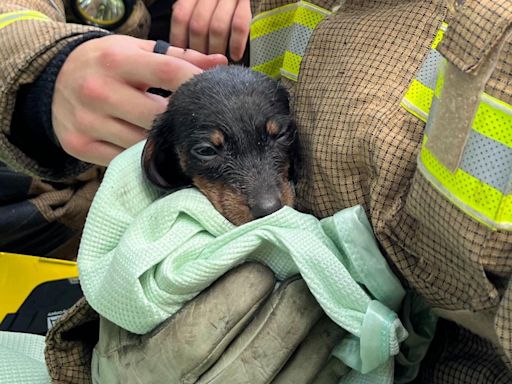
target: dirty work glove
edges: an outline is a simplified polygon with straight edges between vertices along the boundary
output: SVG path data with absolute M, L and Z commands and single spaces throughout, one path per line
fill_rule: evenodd
M 321 377 L 321 383 L 335 383 L 348 369 L 336 360 L 329 360 L 331 350 L 340 340 L 345 332 L 328 319 L 314 299 L 303 280 L 299 278 L 288 279 L 275 289 L 275 278 L 268 268 L 256 263 L 246 263 L 229 272 L 185 306 L 176 314 L 147 335 L 136 335 L 117 326 L 104 318 L 100 318 L 100 338 L 93 355 L 92 374 L 94 383 L 145 383 L 248 383 L 252 384 L 267 383 L 309 383 L 316 377 Z

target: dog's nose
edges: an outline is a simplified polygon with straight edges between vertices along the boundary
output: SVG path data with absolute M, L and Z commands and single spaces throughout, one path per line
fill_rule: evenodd
M 280 209 L 282 205 L 280 198 L 277 196 L 265 196 L 257 201 L 255 205 L 251 209 L 251 213 L 255 219 L 263 217 L 269 215 L 274 212 Z

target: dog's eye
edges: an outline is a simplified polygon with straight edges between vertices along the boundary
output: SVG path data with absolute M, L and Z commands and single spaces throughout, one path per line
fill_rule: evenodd
M 191 153 L 200 160 L 207 161 L 214 159 L 218 154 L 217 150 L 212 146 L 207 144 L 199 144 L 192 148 Z

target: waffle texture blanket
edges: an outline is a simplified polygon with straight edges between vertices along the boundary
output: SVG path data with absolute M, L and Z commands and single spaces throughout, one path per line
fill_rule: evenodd
M 4 384 L 47 384 L 51 383 L 50 377 L 47 370 L 44 358 L 45 341 L 43 336 L 28 334 L 2 331 L 0 334 L 0 383 Z
M 144 334 L 175 313 L 188 301 L 233 267 L 248 260 L 264 263 L 281 279 L 300 273 L 324 311 L 338 324 L 351 334 L 338 350 L 338 357 L 363 374 L 389 365 L 407 334 L 396 314 L 405 293 L 396 277 L 392 274 L 379 250 L 363 209 L 357 205 L 322 220 L 286 207 L 271 215 L 238 227 L 226 220 L 197 189 L 189 188 L 164 196 L 143 180 L 140 164 L 143 141 L 118 156 L 111 164 L 93 202 L 84 231 L 78 259 L 82 288 L 89 303 L 96 311 L 111 321 L 132 332 Z

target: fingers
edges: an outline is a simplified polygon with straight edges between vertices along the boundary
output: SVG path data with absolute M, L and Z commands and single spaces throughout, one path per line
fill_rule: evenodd
M 249 0 L 239 0 L 238 5 L 233 16 L 233 20 L 231 26 L 231 33 L 229 49 L 230 51 L 230 55 L 233 60 L 237 61 L 241 59 L 245 50 L 250 29 L 250 24 L 252 17 Z
M 171 45 L 178 47 L 185 48 L 189 46 L 188 38 L 189 34 L 189 23 L 193 12 L 197 2 L 197 0 L 187 0 L 185 1 L 176 1 L 173 6 L 171 21 L 170 41 Z
M 252 17 L 250 5 L 250 0 L 178 0 L 173 7 L 170 38 L 171 45 L 183 48 L 189 47 L 199 52 L 213 54 L 225 54 L 228 47 L 233 60 L 237 61 L 242 58 L 248 40 L 250 22 Z
M 125 62 L 119 64 L 118 73 L 128 83 L 136 87 L 155 87 L 174 91 L 183 83 L 200 73 L 205 69 L 218 65 L 227 64 L 227 59 L 221 55 L 214 55 L 208 56 L 192 50 L 185 50 L 171 46 L 168 51 L 167 55 L 156 54 L 151 52 L 140 51 L 127 55 Z
M 67 138 L 63 143 L 63 148 L 65 143 L 66 152 L 80 160 L 99 165 L 106 166 L 111 162 L 111 160 L 121 153 L 125 149 L 107 142 L 97 141 L 93 141 L 89 138 L 85 136 L 74 135 Z
M 210 23 L 214 12 L 217 5 L 217 1 L 211 0 L 198 0 L 190 21 L 189 30 L 189 47 L 196 50 L 204 53 L 208 53 L 208 42 Z
M 226 382 L 259 384 L 267 383 L 276 375 L 323 313 L 302 279 L 295 279 L 283 283 L 262 308 L 251 323 L 233 343 L 211 369 L 203 375 L 197 383 L 207 384 L 228 383 Z
M 197 51 L 190 49 L 185 50 L 180 48 L 174 47 L 170 47 L 167 53 L 167 55 L 174 57 L 178 59 L 184 60 L 204 70 L 219 65 L 225 65 L 229 62 L 224 54 L 213 54 L 205 55 Z
M 183 308 L 168 321 L 164 323 L 155 331 L 147 336 L 147 351 L 157 350 L 166 355 L 155 361 L 167 361 L 167 367 L 155 367 L 156 371 L 164 369 L 166 375 L 153 372 L 153 377 L 167 377 L 172 376 L 182 379 L 178 381 L 167 380 L 169 382 L 194 382 L 217 360 L 224 350 L 253 317 L 254 313 L 273 290 L 275 282 L 273 274 L 268 268 L 256 263 L 249 263 L 236 268 L 225 275 Z M 131 365 L 134 369 L 147 370 L 148 359 L 141 360 L 137 358 L 140 354 L 140 346 L 137 350 Z M 122 367 L 130 364 L 121 363 Z M 157 349 L 160 342 L 163 346 Z
M 100 141 L 108 141 L 121 148 L 125 149 L 130 147 L 147 137 L 148 131 L 140 127 L 119 119 L 111 118 L 107 118 L 103 116 L 97 116 L 94 126 L 99 128 L 96 138 Z
M 81 105 L 88 107 L 90 111 L 98 115 L 111 116 L 125 121 L 129 123 L 145 129 L 150 129 L 155 116 L 165 111 L 167 103 L 166 98 L 160 97 L 150 96 L 146 93 L 129 85 L 110 78 L 104 78 L 101 85 L 93 81 L 90 85 L 85 85 L 84 96 Z M 95 126 L 94 121 L 91 121 L 86 112 L 81 113 L 80 109 L 77 109 L 75 118 L 84 132 L 91 129 L 98 130 L 103 128 Z M 140 76 L 139 79 L 144 79 L 144 76 Z
M 182 60 L 166 55 L 161 55 L 142 51 L 137 54 L 134 54 L 127 57 L 127 61 L 118 68 L 118 74 L 128 83 L 134 86 L 139 86 L 143 84 L 147 87 L 155 87 L 173 91 L 177 89 L 181 84 L 196 75 L 202 72 L 200 68 L 186 61 Z
M 226 51 L 230 33 L 231 22 L 238 2 L 238 0 L 225 0 L 219 2 L 212 17 L 209 28 L 208 53 L 217 53 L 224 54 Z
M 296 351 L 291 359 L 272 382 L 272 384 L 283 384 L 287 383 L 304 384 L 313 382 L 317 375 L 325 366 L 334 347 L 339 343 L 346 332 L 325 315 L 321 320 L 317 322 L 311 331 Z
M 167 55 L 179 59 L 184 60 L 203 69 L 206 69 L 216 65 L 220 65 L 227 64 L 227 59 L 224 54 L 213 54 L 205 55 L 205 54 L 192 49 L 187 49 L 177 46 L 170 45 L 167 51 Z M 151 40 L 138 40 L 139 47 L 149 53 L 153 53 L 156 42 Z
M 331 357 L 325 365 L 318 374 L 314 382 L 316 384 L 338 384 L 341 378 L 350 372 L 350 368 L 335 357 Z

